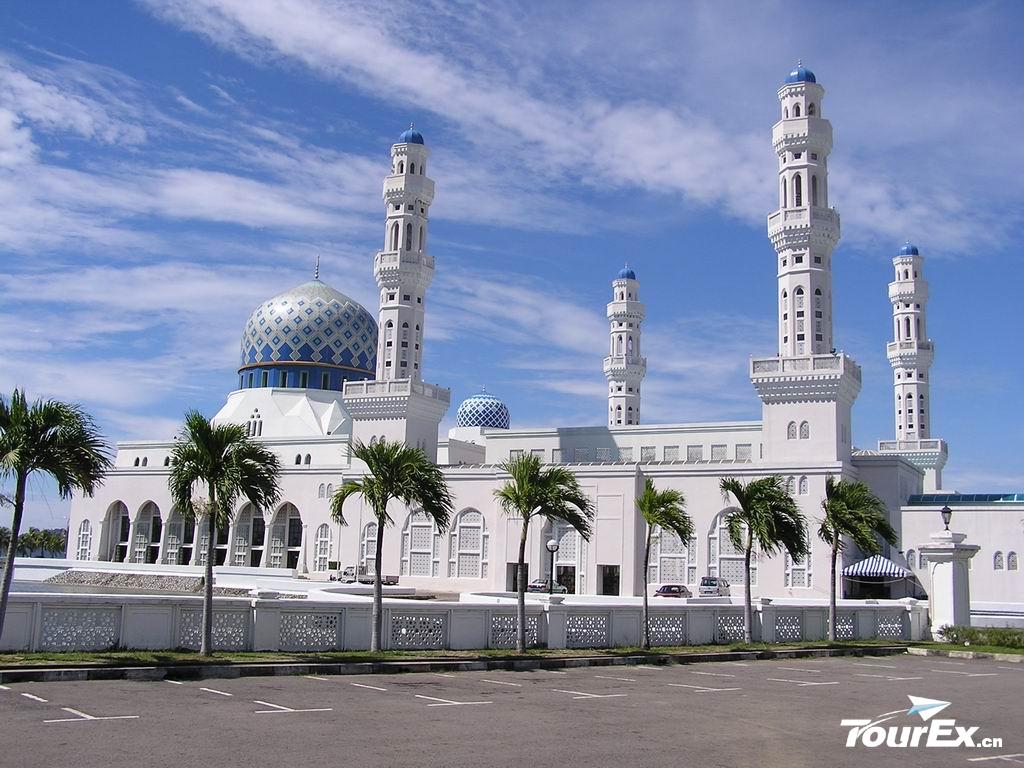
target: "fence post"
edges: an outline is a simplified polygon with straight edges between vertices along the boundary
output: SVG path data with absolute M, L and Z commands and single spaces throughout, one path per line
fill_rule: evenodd
M 547 629 L 547 648 L 561 649 L 567 647 L 566 626 L 567 609 L 561 603 L 560 598 L 556 603 L 554 599 L 543 606 L 544 611 L 542 615 L 546 617 Z
M 771 599 L 763 597 L 753 604 L 752 619 L 752 638 L 753 642 L 773 643 L 777 641 L 775 632 L 776 624 L 775 618 L 777 607 L 771 604 Z

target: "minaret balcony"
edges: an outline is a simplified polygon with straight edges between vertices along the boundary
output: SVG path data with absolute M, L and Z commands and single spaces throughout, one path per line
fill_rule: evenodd
M 613 374 L 644 377 L 646 371 L 646 357 L 613 355 L 605 358 L 604 361 L 603 369 L 606 376 Z
M 838 241 L 840 234 L 840 216 L 835 209 L 817 206 L 807 206 L 796 208 L 786 208 L 778 210 L 769 215 L 767 219 L 769 237 L 777 251 L 781 246 L 801 244 L 810 239 L 812 229 L 816 235 L 823 237 L 834 245 Z
M 434 191 L 434 182 L 428 176 L 404 174 L 385 177 L 383 188 L 383 196 L 385 201 L 389 202 L 397 198 L 418 199 L 429 205 L 433 201 Z
M 908 368 L 926 368 L 930 366 L 933 360 L 934 352 L 934 344 L 929 341 L 895 341 L 887 344 L 887 357 L 891 365 Z
M 750 378 L 763 403 L 791 403 L 805 401 L 826 401 L 845 400 L 852 403 L 861 388 L 862 376 L 860 367 L 853 359 L 842 353 L 786 357 L 782 356 L 750 358 Z
M 914 303 L 922 304 L 928 300 L 928 286 L 926 282 L 922 280 L 898 280 L 890 283 L 888 287 L 888 294 L 891 302 Z
M 607 304 L 607 317 L 610 319 L 620 319 L 624 320 L 628 319 L 642 321 L 645 316 L 645 307 L 643 303 L 636 301 L 620 301 L 616 300 Z
M 772 141 L 774 150 L 778 153 L 785 151 L 812 151 L 826 155 L 831 152 L 833 140 L 831 124 L 825 119 L 814 117 L 803 117 L 783 120 L 775 124 L 773 128 Z
M 375 273 L 379 270 L 398 270 L 405 266 L 420 265 L 430 269 L 434 269 L 434 258 L 424 253 L 413 251 L 393 251 L 387 252 L 383 251 L 376 254 L 374 262 L 374 269 Z

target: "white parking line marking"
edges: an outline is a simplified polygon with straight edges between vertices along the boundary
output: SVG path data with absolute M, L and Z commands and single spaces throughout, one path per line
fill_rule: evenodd
M 569 690 L 553 689 L 556 692 L 572 694 L 575 699 L 610 698 L 619 697 L 626 697 L 628 694 L 596 694 Z
M 225 692 L 210 688 L 201 687 L 200 690 L 216 694 L 223 696 L 229 697 L 233 696 L 233 694 Z
M 171 684 L 180 685 L 184 685 L 184 683 L 180 681 L 166 679 L 162 681 Z
M 884 679 L 888 681 L 899 681 L 920 680 L 924 678 L 920 677 L 901 677 L 884 674 L 855 673 L 856 676 Z
M 1019 667 L 1001 666 L 997 666 L 997 668 L 1007 670 L 1020 671 L 1024 671 L 1024 668 Z M 978 760 L 976 758 L 971 760 Z
M 851 662 L 851 664 L 856 666 L 873 667 L 891 669 L 899 669 L 899 666 L 891 665 L 880 664 L 861 662 Z
M 542 669 L 538 671 L 546 672 L 551 674 L 560 675 L 567 675 L 568 673 L 563 671 L 544 669 Z
M 683 684 L 671 683 L 666 684 L 673 687 L 682 687 L 695 690 L 696 693 L 717 692 L 741 690 L 741 688 L 716 688 L 705 686 Z
M 1024 753 L 1017 753 L 1013 754 L 973 758 L 968 758 L 968 762 L 977 762 L 993 760 L 997 760 L 1021 764 L 1024 764 L 1024 760 L 1019 760 L 1015 758 L 1024 758 Z
M 967 662 L 951 661 L 935 661 L 934 663 L 942 664 L 946 665 L 965 666 Z
M 445 706 L 485 705 L 494 703 L 490 701 L 478 701 L 460 702 L 418 694 L 414 694 L 416 698 L 432 701 L 437 703 L 427 705 L 428 707 Z
M 8 686 L 0 685 L 0 690 L 10 690 L 10 688 Z
M 306 675 L 305 678 L 320 681 L 326 681 L 329 679 L 327 678 L 310 675 Z
M 796 671 L 801 672 L 812 673 L 816 674 L 821 672 L 821 670 L 807 668 L 801 667 L 789 667 L 779 666 L 776 668 L 780 670 L 791 671 Z
M 79 710 L 71 708 L 62 708 L 63 711 L 68 712 L 77 716 L 72 718 L 57 719 L 45 720 L 44 723 L 54 723 L 75 722 L 105 720 L 115 720 L 138 719 L 138 715 L 130 716 L 91 716 Z
M 709 676 L 734 677 L 736 675 L 725 673 L 713 672 L 709 672 L 695 671 L 689 670 L 691 674 Z
M 962 675 L 971 677 L 998 676 L 998 673 L 973 673 L 956 670 L 931 669 L 930 671 L 942 673 Z
M 49 701 L 45 699 L 30 693 L 21 693 L 22 696 L 38 702 L 47 703 Z
M 295 713 L 314 712 L 321 712 L 332 711 L 332 708 L 320 708 L 296 709 L 259 700 L 253 700 L 255 703 L 274 708 L 270 710 L 258 710 L 253 712 L 256 714 Z
M 348 683 L 352 686 L 361 688 L 374 690 L 382 692 L 388 690 L 385 688 L 366 684 L 354 683 Z
M 492 684 L 508 686 L 521 687 L 521 684 L 517 683 L 487 679 L 481 679 L 481 682 Z
M 443 673 L 428 673 L 434 676 L 436 676 L 444 678 L 452 678 L 456 677 L 455 675 Z
M 593 676 L 599 679 L 604 679 L 616 681 L 629 682 L 637 682 L 637 679 L 618 677 L 598 675 Z
M 800 686 L 809 686 L 832 685 L 839 685 L 838 681 L 825 682 L 793 680 L 789 679 L 779 679 L 767 678 L 768 681 L 791 683 Z
M 665 668 L 664 667 L 649 665 L 636 665 L 635 668 L 638 669 L 643 669 L 661 671 Z

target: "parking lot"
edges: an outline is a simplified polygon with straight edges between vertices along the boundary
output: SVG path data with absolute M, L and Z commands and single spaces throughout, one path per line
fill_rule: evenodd
M 1024 765 L 1024 738 L 1020 733 L 1020 708 L 1024 693 L 1024 664 L 894 656 L 694 664 L 664 667 L 628 666 L 574 668 L 562 671 L 431 673 L 386 675 L 281 677 L 142 682 L 20 683 L 0 687 L 0 766 L 98 768 L 212 765 L 235 766 L 481 766 L 544 765 L 621 766 L 804 766 L 923 765 L 989 766 Z M 974 737 L 1002 737 L 1001 747 L 908 748 L 845 746 L 849 729 L 840 720 L 889 718 L 885 725 L 927 726 L 919 714 L 907 715 L 910 695 L 952 702 L 937 718 L 955 719 L 958 726 L 978 727 Z

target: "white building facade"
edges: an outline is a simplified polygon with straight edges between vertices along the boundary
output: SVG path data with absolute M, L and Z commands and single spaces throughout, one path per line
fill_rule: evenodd
M 534 454 L 546 463 L 568 465 L 595 507 L 594 536 L 587 542 L 568 527 L 533 525 L 528 550 L 529 576 L 547 575 L 551 563 L 544 542 L 557 537 L 556 577 L 579 594 L 641 594 L 644 527 L 634 503 L 648 477 L 659 487 L 682 490 L 697 533 L 689 542 L 666 534 L 655 538 L 648 581 L 696 585 L 705 574 L 725 577 L 741 590 L 744 558 L 730 544 L 722 522 L 729 506 L 718 488 L 723 476 L 751 479 L 781 474 L 808 521 L 811 556 L 801 562 L 756 557 L 751 589 L 758 596 L 819 598 L 828 595 L 829 549 L 815 536 L 827 476 L 866 481 L 885 502 L 902 537 L 899 549 L 915 548 L 937 525 L 938 511 L 910 501 L 939 486 L 941 465 L 928 481 L 925 450 L 931 427 L 927 374 L 931 348 L 924 329 L 924 288 L 919 254 L 900 254 L 894 292 L 896 394 L 915 403 L 914 427 L 897 413 L 897 441 L 918 440 L 912 450 L 855 451 L 851 444 L 851 408 L 862 384 L 860 367 L 835 347 L 832 312 L 832 252 L 840 236 L 839 214 L 829 206 L 827 159 L 832 146 L 832 128 L 823 115 L 824 91 L 808 68 L 797 66 L 779 90 L 781 118 L 772 131 L 779 172 L 779 208 L 768 217 L 768 231 L 777 258 L 778 354 L 750 359 L 750 378 L 762 403 L 762 421 L 652 425 L 640 422 L 640 389 L 647 363 L 640 346 L 643 311 L 636 272 L 626 267 L 612 281 L 608 354 L 602 366 L 608 383 L 606 426 L 512 430 L 508 409 L 490 393 L 475 394 L 459 407 L 457 426 L 439 441 L 438 426 L 450 404 L 450 390 L 423 381 L 427 294 L 436 264 L 427 251 L 428 214 L 435 186 L 427 174 L 428 151 L 422 135 L 411 127 L 391 149 L 391 170 L 384 182 L 385 240 L 372 265 L 381 296 L 377 317 L 317 278 L 263 303 L 246 324 L 238 388 L 214 419 L 240 423 L 283 460 L 282 493 L 276 508 L 261 511 L 243 503 L 214 547 L 218 565 L 288 570 L 322 580 L 346 565 L 372 569 L 377 523 L 360 497 L 346 503 L 347 528 L 339 526 L 328 514 L 333 489 L 363 472 L 349 452 L 354 440 L 403 440 L 442 464 L 456 505 L 450 528 L 440 532 L 414 510 L 393 508 L 394 528 L 386 531 L 381 569 L 407 586 L 441 591 L 505 591 L 513 586 L 520 522 L 505 516 L 493 496 L 507 479 L 497 465 L 515 455 Z M 172 441 L 120 443 L 114 469 L 93 498 L 74 498 L 68 556 L 74 559 L 202 565 L 205 525 L 184 521 L 171 505 L 167 484 Z M 977 526 L 984 557 L 991 535 L 1020 540 L 1021 530 Z M 1009 544 L 1005 545 L 1003 577 L 1009 576 Z

